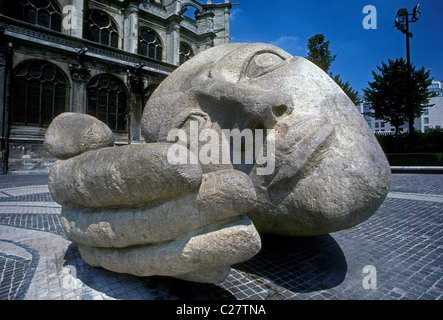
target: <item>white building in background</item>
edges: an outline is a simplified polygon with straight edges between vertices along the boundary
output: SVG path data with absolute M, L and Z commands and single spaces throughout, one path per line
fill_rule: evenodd
M 414 127 L 418 130 L 424 132 L 431 128 L 439 129 L 443 128 L 443 81 L 433 81 L 429 89 L 437 94 L 437 97 L 431 98 L 429 104 L 434 106 L 424 110 L 425 111 L 421 117 L 416 119 L 414 123 Z
M 443 128 L 443 81 L 433 81 L 429 89 L 437 94 L 437 97 L 431 98 L 428 104 L 433 106 L 425 109 L 423 114 L 420 118 L 416 118 L 414 122 L 414 128 L 418 131 L 424 132 L 432 128 L 439 129 Z M 395 127 L 391 126 L 391 124 L 382 120 L 379 120 L 367 115 L 363 114 L 371 110 L 371 104 L 364 101 L 357 106 L 357 107 L 364 117 L 369 126 L 374 133 L 395 133 Z M 399 132 L 407 132 L 409 129 L 409 125 L 406 121 L 399 129 Z

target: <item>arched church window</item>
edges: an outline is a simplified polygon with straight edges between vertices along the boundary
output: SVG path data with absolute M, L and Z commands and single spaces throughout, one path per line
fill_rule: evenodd
M 62 28 L 62 16 L 61 9 L 57 2 L 53 0 L 13 0 L 11 1 L 4 1 L 3 7 L 4 5 L 3 11 L 6 15 L 18 20 L 34 24 L 60 32 Z
M 194 53 L 190 45 L 185 42 L 180 42 L 179 57 L 179 61 L 180 65 L 192 58 L 194 55 Z
M 126 132 L 126 120 L 127 94 L 125 85 L 119 78 L 111 74 L 100 74 L 91 79 L 87 87 L 87 113 L 97 118 L 105 123 L 110 127 L 112 131 L 121 132 Z
M 162 60 L 163 47 L 159 36 L 152 30 L 146 28 L 142 28 L 140 32 L 139 37 L 139 54 L 146 56 L 153 59 Z
M 93 41 L 98 43 L 116 48 L 118 48 L 118 44 L 119 38 L 118 28 L 116 22 L 106 13 L 102 11 L 98 10 L 92 10 L 89 15 L 89 17 L 87 25 L 89 33 L 88 35 L 89 39 Z
M 68 87 L 66 78 L 63 72 L 56 66 L 46 61 L 39 60 L 23 63 L 16 67 L 13 74 L 12 123 L 17 125 L 47 127 L 56 116 L 66 111 L 66 103 L 68 91 Z

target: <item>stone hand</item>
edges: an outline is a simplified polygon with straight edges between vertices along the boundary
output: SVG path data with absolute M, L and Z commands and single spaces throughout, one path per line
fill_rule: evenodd
M 62 206 L 62 226 L 69 239 L 78 245 L 82 257 L 88 264 L 105 268 L 113 271 L 141 276 L 162 275 L 202 282 L 221 282 L 226 278 L 231 265 L 249 259 L 261 249 L 260 238 L 252 223 L 245 215 L 256 203 L 255 191 L 249 176 L 239 171 L 230 169 L 203 174 L 199 164 L 170 164 L 167 159 L 168 143 L 155 143 L 101 148 L 108 143 L 96 144 L 89 141 L 106 140 L 106 127 L 96 119 L 86 115 L 63 114 L 54 120 L 47 132 L 46 148 L 54 153 L 65 145 L 62 139 L 68 135 L 72 141 L 70 151 L 65 153 L 64 160 L 57 161 L 52 168 L 49 179 L 49 186 L 52 198 Z M 86 123 L 93 127 L 101 127 L 102 131 L 95 130 L 95 137 Z M 79 119 L 83 124 L 84 130 L 77 130 Z M 85 133 L 89 134 L 88 143 L 83 143 Z

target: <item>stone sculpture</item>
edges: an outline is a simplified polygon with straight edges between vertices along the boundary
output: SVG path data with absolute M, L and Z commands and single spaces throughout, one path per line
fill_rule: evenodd
M 224 135 L 222 130 L 232 128 L 275 129 L 275 168 L 271 174 L 259 175 L 256 170 L 262 166 L 256 163 L 252 165 L 232 164 L 233 168 L 248 174 L 254 184 L 258 202 L 248 214 L 259 232 L 268 232 L 286 235 L 305 236 L 328 233 L 352 227 L 364 221 L 372 215 L 384 200 L 390 187 L 390 166 L 380 146 L 358 110 L 337 84 L 322 70 L 306 59 L 292 56 L 279 48 L 268 44 L 243 44 L 239 43 L 215 47 L 205 51 L 182 66 L 165 80 L 152 95 L 144 112 L 142 130 L 147 142 L 166 142 L 171 129 L 180 127 L 189 132 L 189 122 L 198 122 L 200 132 L 210 128 Z M 204 172 L 227 168 L 225 164 L 215 165 L 211 164 L 201 166 Z
M 54 121 L 47 130 L 44 143 L 45 149 L 56 158 L 63 159 L 67 159 L 88 151 L 107 147 L 114 146 L 114 140 L 113 133 L 107 125 L 95 118 L 89 115 L 66 112 L 57 117 L 57 121 Z
M 109 133 L 104 124 L 85 115 L 63 114 L 55 119 L 47 131 L 45 143 L 49 152 L 62 160 L 56 162 L 50 172 L 49 185 L 52 198 L 62 206 L 62 226 L 69 239 L 78 244 L 83 259 L 92 266 L 100 266 L 113 271 L 143 276 L 162 275 L 193 281 L 214 283 L 223 281 L 229 273 L 230 265 L 247 260 L 259 252 L 261 244 L 258 232 L 305 236 L 332 232 L 352 227 L 370 217 L 386 197 L 390 184 L 390 168 L 385 156 L 369 128 L 350 100 L 328 75 L 307 60 L 292 56 L 277 47 L 265 44 L 229 44 L 207 49 L 178 68 L 155 91 L 144 109 L 142 131 L 146 144 L 109 147 Z M 220 161 L 226 142 L 226 128 L 242 133 L 248 128 L 257 135 L 252 145 L 228 146 L 231 157 L 237 150 L 244 159 L 250 148 L 262 146 L 262 153 L 254 153 L 252 162 Z M 185 152 L 185 161 L 171 162 L 171 150 Z M 202 161 L 200 153 L 207 157 L 209 149 L 211 161 Z M 71 148 L 65 148 L 63 139 L 68 137 Z M 183 134 L 190 138 L 183 141 Z
M 117 272 L 145 276 L 158 275 L 171 276 L 191 281 L 217 283 L 223 281 L 229 273 L 230 265 L 247 260 L 256 254 L 261 248 L 260 236 L 246 214 L 256 203 L 256 193 L 248 175 L 232 169 L 207 173 L 202 172 L 200 165 L 169 164 L 166 154 L 172 143 L 155 143 L 117 147 L 108 147 L 108 130 L 105 124 L 87 115 L 65 113 L 54 119 L 47 131 L 44 144 L 53 155 L 65 159 L 57 161 L 51 169 L 49 180 L 49 187 L 52 198 L 62 206 L 61 221 L 63 229 L 70 240 L 78 244 L 81 256 L 89 265 L 102 267 Z M 64 144 L 63 137 L 69 140 Z

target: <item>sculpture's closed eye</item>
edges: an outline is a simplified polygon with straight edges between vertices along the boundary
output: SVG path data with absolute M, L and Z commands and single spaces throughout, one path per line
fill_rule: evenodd
M 265 52 L 254 55 L 247 65 L 245 75 L 248 78 L 255 78 L 270 72 L 281 66 L 285 60 L 281 57 L 273 53 Z

